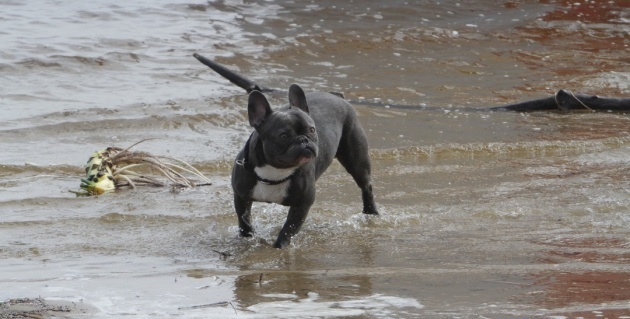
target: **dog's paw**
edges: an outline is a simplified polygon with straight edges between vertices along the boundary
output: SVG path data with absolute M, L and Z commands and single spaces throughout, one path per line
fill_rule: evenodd
M 273 247 L 279 249 L 283 249 L 289 246 L 290 244 L 290 240 L 286 238 L 278 238 L 274 244 L 273 243 Z
M 379 215 L 379 213 L 375 206 L 371 205 L 369 206 L 364 206 L 363 211 L 364 214 L 371 215 Z
M 254 235 L 252 230 L 246 230 L 240 229 L 239 232 L 241 237 L 251 238 Z

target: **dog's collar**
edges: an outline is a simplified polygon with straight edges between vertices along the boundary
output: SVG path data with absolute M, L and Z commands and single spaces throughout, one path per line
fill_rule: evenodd
M 296 171 L 297 167 L 283 169 L 274 167 L 267 165 L 259 167 L 255 167 L 253 170 L 257 180 L 261 183 L 267 185 L 278 185 L 286 182 L 291 179 L 294 175 Z
M 287 181 L 293 177 L 294 173 L 291 173 L 291 174 L 279 180 L 271 180 L 260 177 L 258 174 L 255 174 L 258 181 L 266 185 L 272 185 L 270 186 L 277 185 L 278 185 Z

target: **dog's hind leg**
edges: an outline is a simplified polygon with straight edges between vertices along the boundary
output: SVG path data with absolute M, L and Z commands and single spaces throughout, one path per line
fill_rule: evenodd
M 363 213 L 374 215 L 378 215 L 378 211 L 374 199 L 371 181 L 371 164 L 369 156 L 367 140 L 363 131 L 360 127 L 355 127 L 346 132 L 349 136 L 342 138 L 336 157 L 349 174 L 351 175 L 362 192 L 363 208 Z

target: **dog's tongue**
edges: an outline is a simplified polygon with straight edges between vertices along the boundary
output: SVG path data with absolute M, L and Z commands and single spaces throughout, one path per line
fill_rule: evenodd
M 307 163 L 314 159 L 317 155 L 316 156 L 316 151 L 310 148 L 305 148 L 307 149 L 303 150 L 301 155 L 299 159 L 299 165 L 302 165 Z
M 307 163 L 314 159 L 317 156 L 314 154 L 310 150 L 308 151 L 303 153 L 301 157 L 299 159 L 299 165 L 302 165 Z
M 311 161 L 314 158 L 311 156 L 303 156 L 301 157 L 300 157 L 299 161 L 299 165 L 302 165 L 307 163 Z

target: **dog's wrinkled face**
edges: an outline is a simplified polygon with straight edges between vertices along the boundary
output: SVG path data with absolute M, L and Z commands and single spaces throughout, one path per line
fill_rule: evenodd
M 308 114 L 301 110 L 296 108 L 290 108 L 289 110 L 272 113 L 257 129 L 262 140 L 263 152 L 266 160 L 269 165 L 278 168 L 288 168 L 297 167 L 309 162 L 317 156 L 318 149 L 317 144 L 317 134 L 314 122 Z
M 290 107 L 280 111 L 272 111 L 269 103 L 262 93 L 254 91 L 249 95 L 248 114 L 250 125 L 255 128 L 259 136 L 266 164 L 276 168 L 289 168 L 298 167 L 312 161 L 317 155 L 318 151 L 316 127 L 314 121 L 309 115 L 305 95 L 299 86 L 295 85 L 290 88 L 289 97 Z

